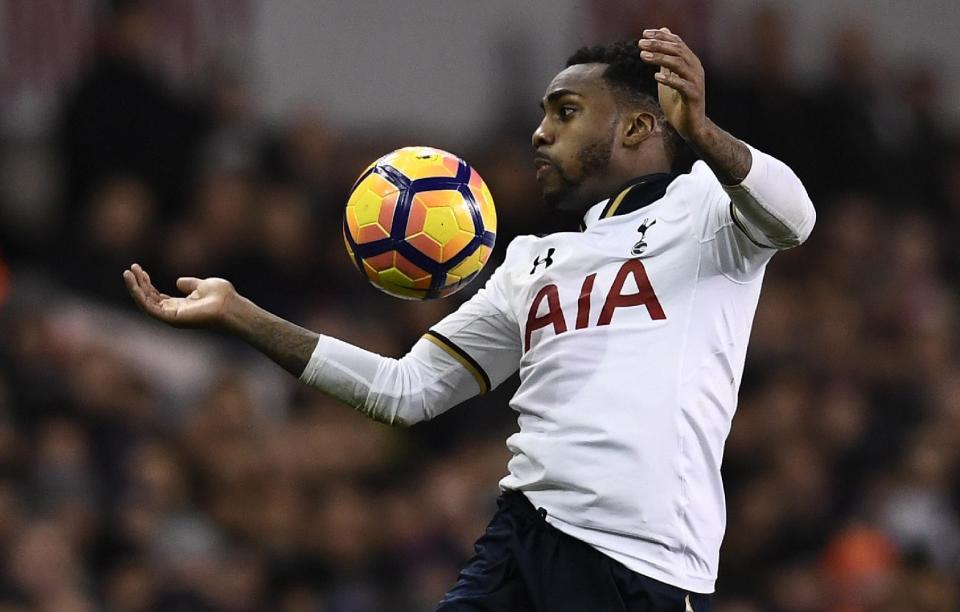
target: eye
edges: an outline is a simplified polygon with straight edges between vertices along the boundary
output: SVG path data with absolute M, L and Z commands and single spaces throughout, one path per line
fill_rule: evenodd
M 570 118 L 576 112 L 577 108 L 571 105 L 564 105 L 559 108 L 557 114 L 560 120 L 566 120 Z

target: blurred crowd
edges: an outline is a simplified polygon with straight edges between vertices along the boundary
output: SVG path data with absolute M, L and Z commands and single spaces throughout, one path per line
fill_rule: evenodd
M 322 109 L 302 108 L 277 125 L 264 122 L 240 65 L 217 64 L 190 95 L 171 88 L 148 66 L 151 3 L 129 1 L 103 22 L 96 52 L 62 100 L 56 127 L 41 145 L 57 162 L 32 166 L 23 182 L 56 186 L 51 215 L 0 220 L 0 612 L 151 612 L 156 611 L 409 612 L 433 609 L 489 520 L 508 456 L 503 439 L 517 427 L 508 403 L 515 380 L 428 423 L 403 431 L 372 422 L 296 382 L 247 348 L 214 333 L 173 331 L 140 316 L 126 296 L 119 273 L 133 261 L 143 264 L 163 290 L 179 275 L 226 277 L 255 302 L 301 324 L 391 356 L 401 356 L 422 332 L 468 296 L 427 303 L 400 302 L 371 289 L 349 264 L 340 235 L 342 205 L 354 176 L 371 160 L 397 146 L 420 142 L 414 133 L 348 133 L 324 122 Z M 738 30 L 765 51 L 732 64 L 707 65 L 709 115 L 732 133 L 792 164 L 818 205 L 819 222 L 807 246 L 777 256 L 767 273 L 724 467 L 729 521 L 715 606 L 718 612 L 936 612 L 960 609 L 960 303 L 960 137 L 939 119 L 940 85 L 932 63 L 896 69 L 878 60 L 875 37 L 849 24 L 832 32 L 829 78 L 813 84 L 792 79 L 786 16 L 761 7 Z M 563 227 L 569 220 L 545 217 L 533 177 L 529 136 L 538 118 L 512 115 L 482 141 L 462 142 L 456 150 L 482 173 L 496 198 L 500 219 L 497 255 L 514 235 Z

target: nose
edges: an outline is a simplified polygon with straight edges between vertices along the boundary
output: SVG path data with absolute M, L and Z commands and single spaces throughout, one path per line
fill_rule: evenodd
M 547 125 L 547 118 L 545 117 L 534 131 L 532 137 L 532 144 L 535 150 L 540 148 L 540 147 L 552 144 L 554 140 L 554 136 Z

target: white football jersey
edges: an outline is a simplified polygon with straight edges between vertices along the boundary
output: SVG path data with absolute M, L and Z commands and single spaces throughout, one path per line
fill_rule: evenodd
M 500 487 L 524 492 L 534 505 L 546 509 L 549 523 L 642 574 L 694 592 L 713 592 L 725 522 L 725 505 L 720 470 L 724 442 L 730 429 L 765 266 L 775 251 L 752 238 L 734 215 L 730 197 L 704 162 L 697 162 L 688 175 L 648 175 L 587 212 L 582 231 L 518 237 L 508 247 L 505 261 L 472 299 L 429 331 L 425 337 L 451 354 L 474 375 L 482 391 L 497 386 L 519 368 L 520 387 L 510 403 L 518 415 L 519 430 L 506 441 L 513 456 Z

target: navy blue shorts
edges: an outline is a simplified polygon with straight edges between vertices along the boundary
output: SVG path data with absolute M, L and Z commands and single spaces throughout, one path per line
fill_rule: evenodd
M 475 544 L 476 553 L 461 571 L 457 582 L 438 606 L 437 612 L 687 612 L 710 612 L 710 595 L 691 593 L 634 572 L 588 545 L 557 530 L 545 521 L 546 512 L 536 510 L 521 492 L 507 492 L 498 499 L 498 510 L 483 535 Z

